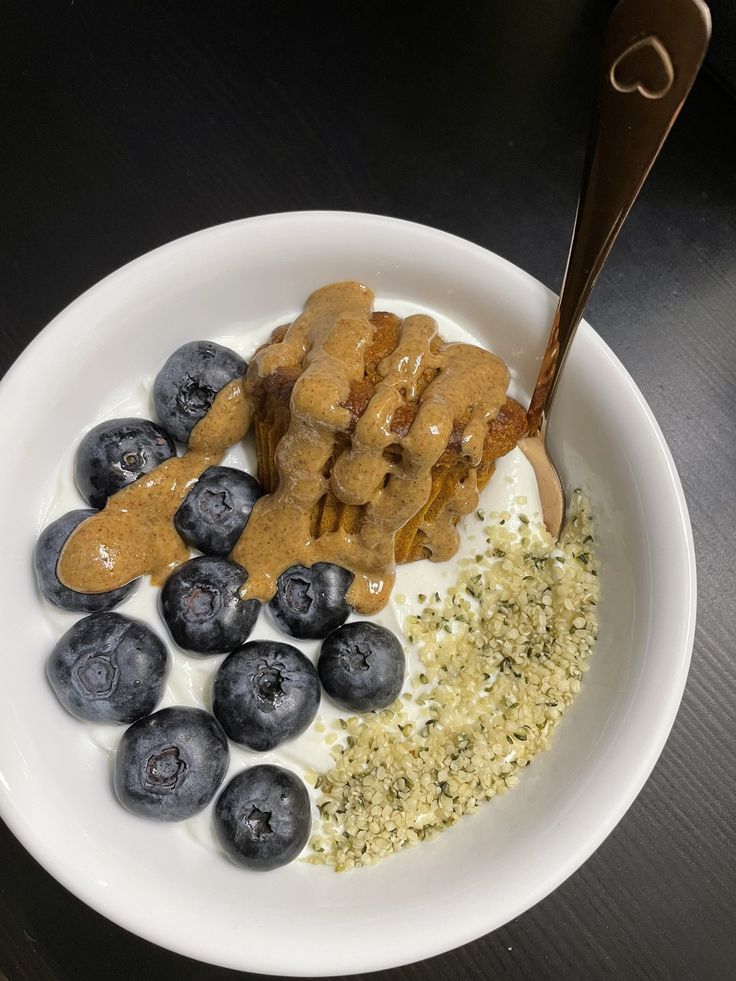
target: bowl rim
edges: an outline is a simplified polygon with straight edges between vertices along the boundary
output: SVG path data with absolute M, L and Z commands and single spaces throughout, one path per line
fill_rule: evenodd
M 626 382 L 646 421 L 664 463 L 677 508 L 678 526 L 675 532 L 686 547 L 687 566 L 683 573 L 682 598 L 687 607 L 687 622 L 672 660 L 677 669 L 664 704 L 660 703 L 657 726 L 638 760 L 633 761 L 625 787 L 606 817 L 590 831 L 571 856 L 505 912 L 501 921 L 488 923 L 480 933 L 476 922 L 466 925 L 462 920 L 446 931 L 423 938 L 422 958 L 432 957 L 472 941 L 514 919 L 550 894 L 588 859 L 622 819 L 648 779 L 666 743 L 680 705 L 688 673 L 694 639 L 697 599 L 697 580 L 693 536 L 683 489 L 672 455 L 652 411 L 634 381 L 616 355 L 585 320 L 579 330 L 586 332 L 610 367 Z M 181 248 L 185 243 L 200 242 L 239 227 L 324 221 L 399 226 L 446 244 L 483 254 L 521 277 L 524 282 L 553 296 L 553 292 L 516 265 L 485 248 L 459 236 L 419 223 L 377 214 L 335 210 L 299 210 L 253 216 L 209 226 L 163 244 L 134 259 L 99 280 L 57 314 L 26 346 L 0 380 L 0 434 L 12 415 L 5 404 L 12 399 L 12 391 L 33 355 L 54 336 L 56 340 L 73 331 L 76 312 L 97 295 Z M 31 825 L 14 808 L 0 778 L 0 815 L 16 838 L 50 875 L 86 904 L 125 929 L 173 952 L 236 970 L 265 970 L 264 964 L 245 966 L 227 955 L 215 960 L 188 937 L 178 946 L 168 945 L 165 938 L 131 909 L 121 909 L 109 895 L 104 896 L 76 880 L 58 859 L 57 850 L 34 835 Z M 408 949 L 402 960 L 387 959 L 375 948 L 352 966 L 340 965 L 340 973 L 370 972 L 414 962 L 417 958 Z M 313 977 L 335 973 L 310 970 L 302 972 L 297 975 Z

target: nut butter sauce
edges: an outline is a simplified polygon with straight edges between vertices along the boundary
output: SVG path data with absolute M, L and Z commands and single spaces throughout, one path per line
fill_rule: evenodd
M 173 523 L 174 516 L 193 484 L 207 468 L 217 464 L 232 445 L 242 439 L 250 426 L 250 407 L 245 395 L 243 379 L 236 379 L 224 387 L 217 395 L 208 413 L 192 430 L 187 451 L 180 457 L 171 458 L 111 496 L 103 510 L 84 521 L 70 536 L 61 553 L 58 568 L 59 579 L 70 588 L 89 593 L 103 592 L 114 589 L 148 573 L 155 585 L 162 585 L 174 569 L 189 558 L 189 550 L 178 534 Z
M 357 422 L 349 412 L 351 386 L 364 381 L 366 353 L 373 339 L 372 292 L 359 282 L 342 282 L 321 288 L 310 296 L 302 314 L 291 324 L 279 342 L 267 344 L 253 355 L 245 379 L 233 382 L 219 393 L 206 417 L 193 430 L 188 450 L 112 496 L 104 510 L 81 524 L 70 537 L 60 557 L 59 576 L 65 585 L 84 592 L 108 591 L 148 572 L 158 585 L 190 554 L 173 526 L 173 517 L 195 480 L 248 431 L 259 385 L 280 370 L 298 374 L 291 393 L 289 426 L 274 452 L 279 481 L 274 492 L 258 500 L 231 557 L 249 572 L 240 595 L 266 601 L 274 594 L 278 576 L 291 565 L 331 561 L 355 573 L 347 600 L 364 615 L 384 607 L 395 579 L 395 534 L 424 508 L 432 490 L 432 469 L 446 449 L 455 425 L 462 423 L 461 455 L 474 468 L 480 465 L 489 424 L 505 403 L 509 374 L 503 361 L 475 345 L 443 342 L 431 317 L 416 315 L 402 321 L 397 347 L 378 364 L 379 380 Z M 420 526 L 432 560 L 449 559 L 458 546 L 457 518 L 475 509 L 479 495 L 473 468 L 435 515 L 427 511 Z M 358 530 L 338 530 L 312 536 L 311 515 L 329 490 L 342 502 L 364 508 Z M 393 413 L 410 405 L 414 414 L 409 428 L 392 427 Z
M 480 462 L 488 424 L 505 402 L 509 377 L 505 363 L 487 351 L 467 344 L 447 344 L 438 339 L 436 322 L 421 314 L 404 319 L 396 349 L 379 364 L 380 380 L 356 424 L 349 445 L 331 464 L 337 442 L 352 428 L 348 407 L 351 385 L 364 379 L 365 355 L 373 336 L 372 293 L 362 284 L 347 282 L 324 287 L 310 296 L 303 314 L 290 326 L 281 342 L 265 346 L 254 355 L 246 375 L 249 391 L 277 369 L 301 370 L 291 393 L 289 428 L 277 446 L 275 461 L 279 477 L 275 492 L 259 500 L 232 556 L 250 573 L 241 595 L 259 599 L 273 596 L 278 575 L 291 565 L 329 561 L 349 569 L 355 576 L 347 600 L 361 613 L 374 613 L 386 604 L 395 576 L 395 535 L 427 502 L 432 487 L 432 468 L 448 444 L 455 420 L 465 420 L 461 452 L 474 467 Z M 471 512 L 477 503 L 477 489 L 470 477 L 431 524 L 422 528 L 433 560 L 449 558 L 459 542 L 454 524 L 458 514 Z M 358 531 L 335 530 L 314 538 L 309 534 L 312 510 L 329 489 L 343 503 L 364 506 L 364 515 Z M 391 429 L 392 416 L 399 407 L 417 398 L 418 379 L 428 370 L 437 372 L 420 396 L 413 421 L 403 437 Z

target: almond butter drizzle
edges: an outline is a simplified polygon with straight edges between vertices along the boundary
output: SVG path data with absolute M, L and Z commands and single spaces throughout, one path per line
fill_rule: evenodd
M 150 574 L 153 584 L 162 585 L 174 569 L 189 557 L 189 550 L 176 531 L 172 519 L 192 485 L 208 467 L 216 465 L 228 449 L 244 437 L 250 426 L 250 407 L 245 395 L 243 380 L 237 379 L 225 386 L 217 395 L 208 413 L 193 429 L 186 454 L 169 459 L 147 474 L 110 497 L 105 508 L 82 523 L 67 540 L 60 557 L 58 571 L 60 580 L 70 588 L 89 593 L 106 592 L 145 574 Z
M 273 595 L 279 574 L 293 564 L 336 563 L 356 574 L 347 599 L 361 613 L 377 612 L 387 602 L 395 575 L 394 535 L 425 505 L 431 491 L 432 468 L 448 444 L 454 421 L 467 418 L 462 439 L 463 452 L 474 467 L 480 463 L 487 427 L 505 401 L 509 376 L 505 364 L 491 353 L 474 346 L 439 342 L 435 320 L 421 314 L 404 319 L 397 348 L 378 365 L 381 378 L 351 437 L 351 445 L 337 458 L 329 476 L 324 476 L 338 439 L 350 430 L 351 420 L 347 404 L 351 383 L 364 379 L 365 354 L 372 337 L 371 314 L 373 295 L 363 284 L 348 282 L 322 288 L 310 296 L 303 313 L 289 328 L 282 342 L 264 347 L 251 360 L 246 379 L 250 391 L 277 368 L 301 368 L 291 396 L 289 427 L 275 451 L 279 480 L 276 492 L 259 500 L 232 557 L 250 573 L 242 597 L 266 599 Z M 454 523 L 458 516 L 474 509 L 478 500 L 473 472 L 432 523 L 422 528 L 433 560 L 449 558 L 457 548 L 458 536 Z M 366 506 L 360 531 L 351 534 L 341 530 L 311 538 L 310 514 L 330 486 L 339 501 Z M 428 367 L 439 371 L 421 395 L 415 419 L 404 437 L 390 430 L 392 415 L 399 406 L 416 398 L 417 380 Z M 383 452 L 390 446 L 401 448 L 398 460 L 392 460 Z
M 454 422 L 465 419 L 461 451 L 473 468 L 480 463 L 488 425 L 505 402 L 509 375 L 504 362 L 478 346 L 442 342 L 433 319 L 420 314 L 403 320 L 398 346 L 379 365 L 380 380 L 356 425 L 349 445 L 327 472 L 338 439 L 344 440 L 353 423 L 347 407 L 352 383 L 364 380 L 365 354 L 372 338 L 372 292 L 361 283 L 347 282 L 327 286 L 310 295 L 303 313 L 292 323 L 282 341 L 262 347 L 253 357 L 245 379 L 232 382 L 219 393 L 206 417 L 194 428 L 186 454 L 166 462 L 110 498 L 105 509 L 81 524 L 66 542 L 59 563 L 59 577 L 66 586 L 85 592 L 106 592 L 147 573 L 160 585 L 190 554 L 173 526 L 173 517 L 194 481 L 209 467 L 217 464 L 229 447 L 244 437 L 250 425 L 252 393 L 264 378 L 280 368 L 300 370 L 291 395 L 289 428 L 275 450 L 279 482 L 275 492 L 259 500 L 231 557 L 249 572 L 241 596 L 266 601 L 273 595 L 279 574 L 292 565 L 333 561 L 356 575 L 347 598 L 358 612 L 371 613 L 386 605 L 395 577 L 394 535 L 426 505 L 432 485 L 432 468 L 448 445 Z M 450 558 L 458 546 L 457 517 L 475 509 L 479 495 L 473 469 L 439 514 L 420 526 L 434 561 Z M 329 487 L 341 502 L 365 506 L 364 519 L 358 532 L 335 531 L 312 538 L 309 516 Z M 417 381 L 428 368 L 438 372 L 418 398 L 416 415 L 403 437 L 390 429 L 393 412 L 407 402 L 417 403 Z

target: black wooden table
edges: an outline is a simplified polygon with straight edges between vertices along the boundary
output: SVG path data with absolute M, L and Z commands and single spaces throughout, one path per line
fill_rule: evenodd
M 367 2 L 125 2 L 6 0 L 0 9 L 2 184 L 0 191 L 0 369 L 4 370 L 51 317 L 99 278 L 154 246 L 203 227 L 247 215 L 303 208 L 345 209 L 394 215 L 447 229 L 498 252 L 554 288 L 559 285 L 575 203 L 592 82 L 607 5 L 594 0 L 456 1 L 433 10 L 426 4 Z M 569 881 L 527 914 L 462 950 L 375 977 L 398 979 L 723 979 L 736 977 L 736 767 L 733 601 L 736 458 L 736 103 L 711 75 L 702 75 L 592 297 L 587 316 L 634 376 L 664 429 L 683 481 L 695 532 L 700 601 L 693 665 L 681 710 L 664 754 L 638 800 L 605 844 Z M 64 890 L 3 830 L 0 845 L 0 978 L 12 981 L 159 981 L 166 978 L 224 981 L 237 975 L 177 957 L 128 934 L 93 912 Z

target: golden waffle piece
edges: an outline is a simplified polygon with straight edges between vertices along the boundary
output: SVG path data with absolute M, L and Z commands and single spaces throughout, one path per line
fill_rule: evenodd
M 467 480 L 474 481 L 480 491 L 492 477 L 496 459 L 508 453 L 526 431 L 526 413 L 519 403 L 509 397 L 489 425 L 480 463 L 475 468 L 463 454 L 462 439 L 467 419 L 456 419 L 446 449 L 431 469 L 431 489 L 425 504 L 395 535 L 395 559 L 398 564 L 431 557 L 424 529 L 441 519 L 447 520 L 447 510 Z M 275 460 L 277 446 L 289 427 L 291 392 L 301 372 L 298 368 L 278 368 L 271 374 L 266 376 L 251 393 L 259 479 L 267 493 L 275 492 L 278 482 L 278 471 Z M 365 355 L 364 380 L 352 383 L 349 399 L 344 403 L 352 418 L 352 428 L 336 441 L 333 456 L 323 472 L 328 477 L 338 457 L 349 447 L 352 430 L 368 404 L 381 377 L 378 368 L 380 362 L 394 351 L 399 340 L 402 320 L 390 312 L 374 312 L 371 318 L 374 328 L 372 341 Z M 330 489 L 313 507 L 310 519 L 310 533 L 315 538 L 337 531 L 349 534 L 359 534 L 366 506 L 342 503 Z M 392 453 L 401 454 L 400 440 L 408 433 L 421 401 L 422 393 L 438 372 L 428 367 L 420 376 L 413 401 L 407 401 L 394 412 L 391 422 L 391 431 L 397 434 L 397 443 L 388 447 L 384 454 L 390 459 Z M 280 344 L 288 329 L 288 324 L 273 331 L 269 344 Z M 457 524 L 460 513 L 450 516 L 451 523 Z M 435 351 L 442 344 L 438 336 L 433 343 Z

